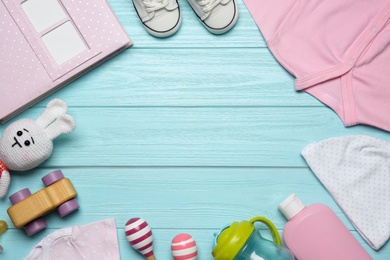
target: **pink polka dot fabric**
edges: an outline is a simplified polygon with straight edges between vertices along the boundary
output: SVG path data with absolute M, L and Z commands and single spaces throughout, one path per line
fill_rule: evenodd
M 296 77 L 296 89 L 306 91 L 334 110 L 346 126 L 350 126 L 358 124 L 367 124 L 390 131 L 390 84 L 390 74 L 388 68 L 390 53 L 390 0 L 369 1 L 365 0 L 298 0 L 294 1 L 276 0 L 243 0 L 260 29 L 271 51 L 278 61 L 291 73 Z
M 309 144 L 302 150 L 302 154 L 311 169 L 328 191 L 345 213 L 357 230 L 370 246 L 376 250 L 380 249 L 390 237 L 390 143 L 386 141 L 369 136 L 359 135 L 332 138 L 316 143 Z
M 126 48 L 132 45 L 132 42 L 106 0 L 84 1 L 77 0 L 57 1 L 67 17 L 53 23 L 42 31 L 37 31 L 21 5 L 24 1 L 0 0 L 0 91 L 1 95 L 0 110 L 0 121 L 4 122 L 49 94 L 65 85 Z M 70 22 L 86 45 L 84 50 L 58 65 L 42 38 L 48 33 Z M 66 45 L 63 50 L 69 46 Z

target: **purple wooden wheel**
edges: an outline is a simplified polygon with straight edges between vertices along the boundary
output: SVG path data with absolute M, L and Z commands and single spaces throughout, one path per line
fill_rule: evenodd
M 27 188 L 20 190 L 17 192 L 13 194 L 9 197 L 9 199 L 13 205 L 26 198 L 30 196 L 31 194 L 30 190 Z
M 58 209 L 57 209 L 60 216 L 61 217 L 63 217 L 75 211 L 79 208 L 79 205 L 76 199 L 72 199 L 68 201 L 59 206 Z
M 46 228 L 47 225 L 45 220 L 43 218 L 39 218 L 29 223 L 24 227 L 26 232 L 28 236 L 30 236 Z
M 46 187 L 49 186 L 54 183 L 63 178 L 64 178 L 64 175 L 63 175 L 61 170 L 57 170 L 48 174 L 43 177 L 42 176 L 42 180 L 44 184 Z

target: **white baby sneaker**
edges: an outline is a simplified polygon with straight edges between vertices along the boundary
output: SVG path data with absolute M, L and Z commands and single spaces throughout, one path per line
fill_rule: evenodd
M 145 29 L 152 35 L 158 37 L 167 37 L 175 33 L 179 29 L 181 22 L 181 15 L 179 7 L 177 0 L 132 0 L 136 11 Z
M 236 0 L 188 0 L 189 3 L 199 19 L 203 24 L 211 33 L 218 34 L 222 34 L 226 32 L 232 28 L 236 23 L 238 19 L 238 8 Z

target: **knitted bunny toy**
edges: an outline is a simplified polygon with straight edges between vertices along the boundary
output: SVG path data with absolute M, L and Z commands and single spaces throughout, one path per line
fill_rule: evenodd
M 59 99 L 55 99 L 49 102 L 45 110 L 35 121 L 31 119 L 25 118 L 16 121 L 6 128 L 0 140 L 0 198 L 3 198 L 7 193 L 10 182 L 10 177 L 9 170 L 20 171 L 26 171 L 36 167 L 50 157 L 53 149 L 53 140 L 61 134 L 71 132 L 75 127 L 75 123 L 72 116 L 66 114 L 67 108 L 67 104 L 63 101 Z

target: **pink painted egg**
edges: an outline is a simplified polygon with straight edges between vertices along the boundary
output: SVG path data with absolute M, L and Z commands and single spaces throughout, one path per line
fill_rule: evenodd
M 195 240 L 188 234 L 180 234 L 176 236 L 175 236 L 171 244 L 171 249 L 174 260 L 193 260 L 197 259 L 197 248 Z
M 127 239 L 133 248 L 135 249 L 147 258 L 154 255 L 153 250 L 153 241 L 152 232 L 148 224 L 144 219 L 140 218 L 133 218 L 126 222 L 125 229 L 125 234 Z

